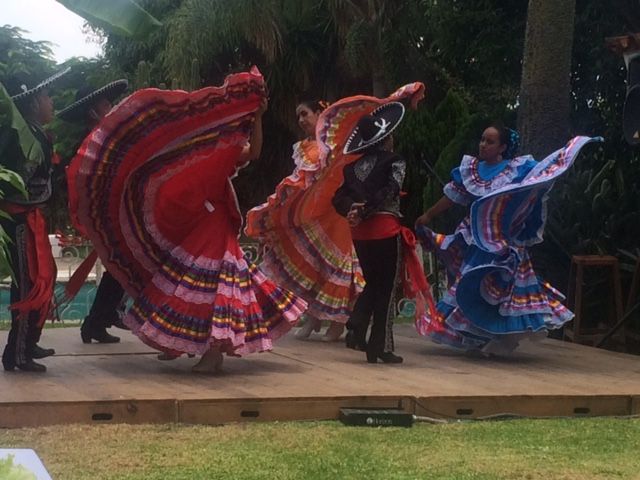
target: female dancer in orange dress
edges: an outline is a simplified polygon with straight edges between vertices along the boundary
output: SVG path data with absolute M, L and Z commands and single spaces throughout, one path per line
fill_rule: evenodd
M 310 218 L 301 207 L 307 199 L 310 187 L 322 176 L 323 165 L 315 137 L 317 120 L 325 106 L 320 101 L 303 101 L 296 108 L 297 122 L 307 138 L 293 145 L 294 171 L 279 184 L 265 203 L 249 211 L 247 217 L 246 233 L 250 236 L 260 239 L 266 247 L 260 268 L 271 278 L 306 301 L 309 305 L 306 313 L 307 321 L 297 333 L 297 338 L 307 338 L 314 330 L 318 331 L 322 320 L 332 321 L 323 339 L 333 342 L 339 338 L 364 282 L 352 242 L 348 222 L 331 207 L 331 191 L 322 191 L 314 195 L 313 201 L 319 212 Z

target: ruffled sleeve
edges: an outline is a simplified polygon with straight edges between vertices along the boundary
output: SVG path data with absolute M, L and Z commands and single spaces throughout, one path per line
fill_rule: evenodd
M 461 205 L 466 206 L 470 205 L 475 198 L 468 192 L 463 183 L 460 168 L 456 167 L 451 171 L 451 181 L 445 185 L 443 191 L 444 195 L 454 202 Z

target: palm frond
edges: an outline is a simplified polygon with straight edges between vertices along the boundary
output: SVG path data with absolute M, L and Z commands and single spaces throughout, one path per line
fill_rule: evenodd
M 344 48 L 346 58 L 353 72 L 363 71 L 368 72 L 371 68 L 370 60 L 372 55 L 376 56 L 378 46 L 376 41 L 375 34 L 369 23 L 363 20 L 360 20 L 353 23 L 347 34 Z
M 223 0 L 187 0 L 176 13 L 170 23 L 169 38 L 167 44 L 166 60 L 170 75 L 185 84 L 192 76 L 192 63 L 195 58 L 203 64 L 209 64 L 214 57 L 225 52 L 233 51 L 246 43 L 256 49 L 262 54 L 267 62 L 273 62 L 282 50 L 282 22 L 275 0 L 235 0 L 231 2 Z

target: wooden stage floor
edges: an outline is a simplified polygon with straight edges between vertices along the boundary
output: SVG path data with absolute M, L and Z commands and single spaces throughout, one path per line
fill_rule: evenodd
M 273 352 L 251 355 L 245 358 L 225 358 L 224 370 L 218 377 L 191 374 L 190 368 L 196 359 L 183 358 L 168 362 L 158 361 L 154 353 L 129 333 L 113 329 L 123 340 L 117 345 L 81 344 L 78 328 L 47 329 L 43 334 L 42 346 L 56 348 L 57 355 L 43 361 L 49 369 L 46 374 L 0 372 L 0 427 L 37 426 L 64 423 L 162 423 L 177 422 L 211 424 L 240 421 L 336 419 L 340 407 L 401 408 L 417 415 L 444 418 L 477 418 L 503 414 L 535 416 L 620 415 L 640 414 L 640 357 L 611 352 L 549 339 L 535 343 L 525 342 L 511 358 L 479 358 L 455 352 L 418 337 L 411 325 L 398 325 L 396 337 L 397 353 L 405 357 L 402 365 L 367 364 L 363 353 L 346 349 L 342 343 L 328 344 L 318 340 L 300 341 L 290 335 L 278 342 Z M 0 340 L 4 346 L 7 332 L 0 332 Z

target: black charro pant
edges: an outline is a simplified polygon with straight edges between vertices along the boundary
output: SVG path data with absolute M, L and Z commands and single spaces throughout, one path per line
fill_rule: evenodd
M 8 246 L 14 277 L 11 287 L 10 300 L 12 304 L 25 298 L 33 286 L 29 277 L 29 270 L 26 245 L 28 232 L 25 215 L 17 214 L 13 216 L 13 221 L 3 219 L 1 223 L 11 242 Z M 39 312 L 31 311 L 27 316 L 19 316 L 18 311 L 11 311 L 12 322 L 6 345 L 3 352 L 2 361 L 5 366 L 22 365 L 32 360 L 32 352 L 40 338 L 42 327 L 38 325 L 39 321 Z
M 393 332 L 394 305 L 395 287 L 397 283 L 399 252 L 399 236 L 394 236 L 388 238 L 376 240 L 355 240 L 354 245 L 363 273 L 366 284 L 364 289 L 358 298 L 348 321 L 347 328 L 353 330 L 358 343 L 364 344 L 367 330 L 372 319 L 371 331 L 367 345 L 367 350 L 376 353 L 390 352 L 394 351 Z
M 119 315 L 118 311 L 124 296 L 124 290 L 118 282 L 109 272 L 105 272 L 102 276 L 96 292 L 95 298 L 89 313 L 84 322 L 82 328 L 92 332 L 98 332 L 110 327 L 119 319 Z

